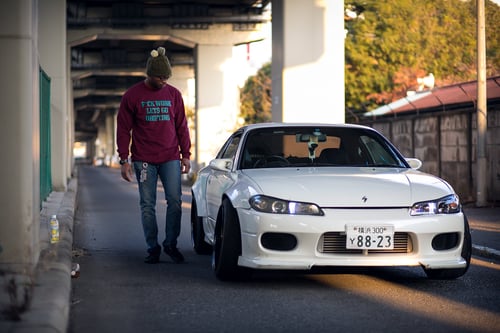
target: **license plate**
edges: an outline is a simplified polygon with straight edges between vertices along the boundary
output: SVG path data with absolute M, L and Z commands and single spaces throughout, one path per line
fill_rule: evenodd
M 346 248 L 351 249 L 393 249 L 394 247 L 393 241 L 394 235 L 394 227 L 391 225 L 346 225 Z

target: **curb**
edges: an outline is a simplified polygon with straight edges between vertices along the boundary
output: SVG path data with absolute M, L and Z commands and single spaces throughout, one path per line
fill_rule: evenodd
M 22 320 L 13 324 L 8 333 L 27 333 L 31 332 L 44 333 L 66 333 L 69 321 L 71 290 L 71 274 L 74 216 L 76 205 L 77 190 L 78 186 L 76 176 L 71 179 L 59 205 L 51 208 L 47 215 L 56 214 L 59 221 L 61 238 L 57 244 L 49 244 L 41 250 L 39 261 L 36 268 L 36 275 L 30 307 L 22 316 Z
M 472 247 L 472 254 L 483 257 L 500 260 L 500 251 L 490 248 L 483 246 L 473 244 Z

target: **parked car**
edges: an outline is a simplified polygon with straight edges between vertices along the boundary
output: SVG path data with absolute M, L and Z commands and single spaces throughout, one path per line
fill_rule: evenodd
M 423 164 L 415 158 L 404 158 L 390 142 L 373 128 L 355 125 L 265 123 L 246 126 L 232 133 L 210 164 L 199 171 L 192 189 L 191 230 L 194 250 L 199 254 L 212 254 L 212 264 L 216 277 L 221 280 L 235 280 L 245 277 L 255 269 L 305 270 L 323 266 L 421 266 L 429 278 L 454 279 L 466 273 L 470 263 L 472 245 L 468 222 L 457 196 L 452 187 L 444 180 L 417 170 Z

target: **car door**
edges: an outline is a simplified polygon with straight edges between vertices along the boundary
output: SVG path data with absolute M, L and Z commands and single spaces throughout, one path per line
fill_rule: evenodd
M 234 181 L 233 177 L 231 175 L 234 169 L 234 162 L 241 138 L 241 133 L 236 133 L 230 137 L 217 156 L 217 159 L 231 159 L 233 165 L 232 170 L 221 170 L 217 168 L 211 168 L 211 172 L 207 178 L 206 195 L 208 216 L 210 225 L 209 229 L 215 226 L 215 222 L 217 217 L 218 211 L 221 204 L 222 195 L 226 189 L 232 185 Z M 211 230 L 207 231 L 211 233 Z

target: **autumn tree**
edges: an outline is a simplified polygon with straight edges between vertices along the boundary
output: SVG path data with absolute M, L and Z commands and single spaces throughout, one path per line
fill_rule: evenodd
M 345 23 L 347 33 L 345 41 L 345 74 L 346 108 L 352 112 L 346 114 L 347 121 L 353 121 L 352 115 L 356 115 L 404 97 L 408 90 L 417 90 L 418 85 L 417 78 L 433 73 L 437 86 L 472 80 L 476 79 L 476 1 L 446 0 L 384 0 L 346 1 L 346 10 L 354 14 L 346 16 Z M 500 47 L 498 39 L 500 32 L 500 7 L 487 0 L 486 6 L 487 76 L 500 75 Z
M 271 63 L 267 63 L 261 67 L 255 75 L 249 77 L 240 91 L 240 115 L 244 120 L 245 124 L 266 122 L 271 120 Z

